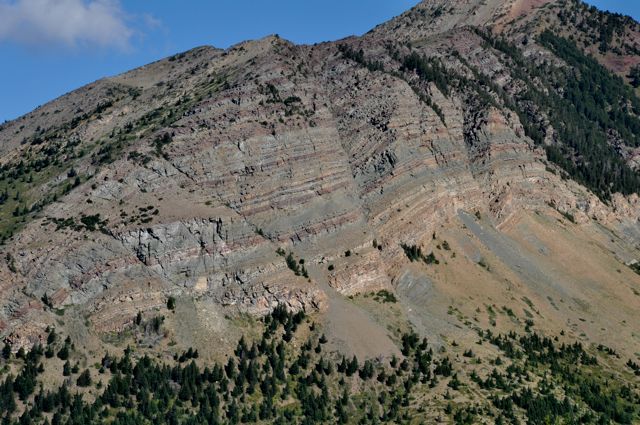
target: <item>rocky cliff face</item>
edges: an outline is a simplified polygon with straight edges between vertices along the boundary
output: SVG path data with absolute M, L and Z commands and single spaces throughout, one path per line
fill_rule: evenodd
M 466 332 L 447 311 L 452 306 L 479 322 L 495 320 L 476 313 L 490 305 L 507 306 L 554 330 L 564 327 L 595 342 L 616 328 L 618 350 L 637 351 L 640 278 L 627 265 L 640 258 L 640 210 L 637 195 L 614 194 L 604 201 L 548 160 L 545 145 L 534 142 L 522 122 L 522 105 L 516 99 L 524 84 L 537 84 L 540 91 L 550 90 L 543 82 L 526 81 L 510 57 L 487 41 L 493 37 L 513 43 L 533 63 L 563 62 L 534 38 L 559 10 L 573 10 L 571 1 L 428 1 L 362 37 L 311 46 L 297 46 L 274 36 L 225 49 L 199 48 L 84 87 L 3 126 L 0 132 L 2 183 L 8 195 L 2 206 L 4 242 L 0 272 L 0 331 L 11 340 L 27 344 L 36 341 L 53 322 L 93 338 L 127 329 L 138 313 L 165 312 L 168 296 L 189 300 L 202 309 L 198 320 L 239 312 L 263 315 L 279 303 L 325 314 L 338 337 L 369 355 L 388 349 L 384 342 L 365 345 L 362 328 L 384 340 L 384 321 L 365 312 L 368 322 L 360 327 L 346 323 L 364 308 L 341 298 L 383 290 L 398 294 L 408 320 L 433 337 Z M 532 101 L 527 108 L 534 121 L 545 124 L 548 143 L 559 143 L 552 120 Z M 411 263 L 402 246 L 419 246 L 425 256 L 432 251 L 438 264 Z M 427 64 L 409 67 L 411 54 Z M 625 27 L 627 37 L 636 37 L 636 27 Z M 632 63 L 638 58 L 621 51 L 619 55 Z M 287 265 L 288 253 L 298 266 Z

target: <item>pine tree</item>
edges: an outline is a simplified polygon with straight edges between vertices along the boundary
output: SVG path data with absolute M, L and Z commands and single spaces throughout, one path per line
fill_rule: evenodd
M 2 350 L 2 357 L 7 360 L 11 357 L 12 349 L 11 344 L 10 346 L 9 342 L 5 342 L 5 343 Z
M 631 84 L 634 88 L 636 88 L 640 87 L 640 65 L 637 65 L 631 69 L 629 75 L 630 80 Z
M 170 296 L 167 301 L 167 309 L 171 311 L 174 311 L 176 306 L 176 301 L 174 297 L 172 296 Z

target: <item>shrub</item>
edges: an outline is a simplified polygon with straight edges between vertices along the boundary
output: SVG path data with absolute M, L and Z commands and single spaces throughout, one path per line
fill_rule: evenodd
M 167 301 L 167 309 L 174 311 L 176 306 L 176 301 L 174 297 L 172 296 L 170 296 Z
M 81 387 L 87 387 L 91 385 L 92 381 L 89 370 L 85 369 L 80 375 L 77 380 L 77 385 Z

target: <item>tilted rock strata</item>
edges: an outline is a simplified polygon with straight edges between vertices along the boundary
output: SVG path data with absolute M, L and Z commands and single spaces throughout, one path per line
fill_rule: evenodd
M 62 127 L 73 117 L 70 108 L 90 110 L 115 92 L 122 93 L 109 109 L 68 131 L 89 148 L 133 123 L 146 122 L 144 116 L 172 117 L 169 125 L 159 120 L 150 128 L 133 125 L 134 133 L 111 164 L 100 166 L 88 158 L 79 160 L 75 167 L 92 178 L 56 202 L 51 203 L 4 248 L 13 262 L 0 266 L 0 332 L 22 335 L 15 340 L 35 342 L 48 320 L 41 299 L 46 295 L 55 309 L 79 305 L 99 332 L 122 331 L 140 311 L 161 310 L 169 294 L 206 298 L 238 311 L 264 314 L 281 302 L 294 309 L 326 309 L 327 291 L 318 281 L 294 275 L 277 249 L 308 259 L 334 259 L 340 266 L 330 273 L 327 261 L 316 261 L 331 288 L 346 296 L 392 288 L 408 262 L 400 244 L 423 245 L 462 211 L 488 213 L 498 228 L 523 209 L 572 213 L 579 224 L 595 219 L 604 225 L 635 224 L 640 216 L 637 197 L 617 197 L 607 206 L 585 189 L 550 172 L 542 151 L 527 138 L 516 113 L 505 108 L 478 106 L 463 93 L 442 93 L 435 84 L 420 82 L 415 75 L 370 70 L 342 56 L 336 42 L 299 47 L 273 36 L 222 50 L 200 48 L 94 84 L 57 100 L 24 118 L 26 135 L 39 123 L 46 128 Z M 454 20 L 439 28 L 440 35 L 417 45 L 417 50 L 441 58 L 445 66 L 472 77 L 472 66 L 507 90 L 518 90 L 500 54 L 483 46 L 482 38 Z M 427 24 L 416 26 L 417 16 L 434 7 L 429 2 L 361 38 L 342 41 L 357 48 L 363 45 L 389 69 L 399 67 L 384 45 L 391 40 L 412 40 L 434 35 Z M 464 23 L 472 15 L 484 24 L 511 10 L 493 3 L 479 10 L 471 0 L 457 16 Z M 4 162 L 26 150 L 14 134 L 18 124 L 8 124 L 0 134 Z M 98 214 L 105 222 L 93 231 L 60 226 L 59 221 Z M 440 109 L 440 114 L 418 95 L 422 89 Z M 164 133 L 170 135 L 171 144 L 157 145 Z M 446 52 L 456 49 L 467 64 Z M 126 93 L 139 90 L 138 98 Z M 62 174 L 54 184 L 66 181 Z

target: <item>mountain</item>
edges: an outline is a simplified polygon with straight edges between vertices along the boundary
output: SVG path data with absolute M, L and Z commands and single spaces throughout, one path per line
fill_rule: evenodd
M 295 45 L 275 35 L 224 49 L 200 47 L 78 89 L 0 127 L 0 234 L 2 238 L 0 273 L 0 332 L 13 352 L 45 342 L 53 329 L 73 340 L 78 361 L 88 365 L 131 344 L 140 352 L 169 359 L 194 346 L 202 360 L 217 360 L 232 352 L 241 335 L 259 336 L 259 317 L 269 317 L 277 307 L 311 316 L 327 340 L 327 350 L 370 359 L 408 356 L 417 346 L 402 347 L 410 329 L 442 352 L 452 353 L 461 377 L 468 377 L 472 346 L 485 366 L 506 346 L 490 335 L 535 331 L 563 344 L 581 343 L 577 357 L 604 356 L 599 364 L 618 381 L 633 383 L 634 366 L 640 359 L 640 172 L 640 38 L 640 25 L 629 17 L 603 12 L 574 0 L 429 0 L 360 37 L 313 45 Z M 626 417 L 602 412 L 580 395 L 592 419 L 638 420 L 637 384 Z M 459 397 L 472 402 L 491 397 L 474 392 Z M 519 340 L 528 355 L 533 339 Z M 573 362 L 569 354 L 551 365 Z M 454 387 L 440 386 L 440 396 Z

